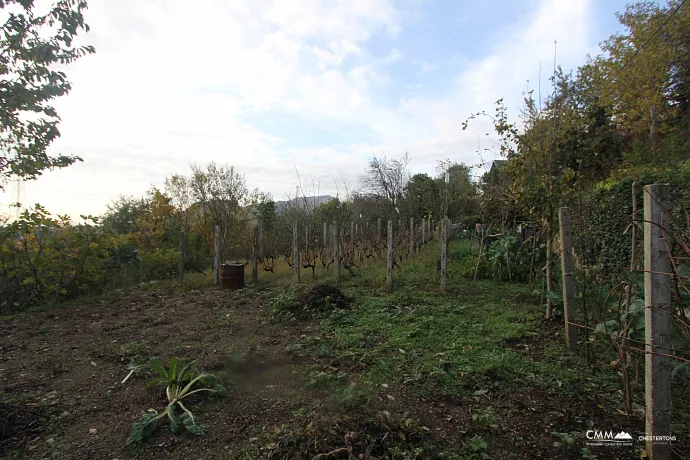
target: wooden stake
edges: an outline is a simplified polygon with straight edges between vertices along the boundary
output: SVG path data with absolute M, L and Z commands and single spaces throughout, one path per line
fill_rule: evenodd
M 447 263 L 447 237 L 448 227 L 447 222 L 448 222 L 447 218 L 442 219 L 441 238 L 441 291 L 445 293 L 446 287 Z
M 576 295 L 573 268 L 571 234 L 571 226 L 570 209 L 566 207 L 560 207 L 559 212 L 561 249 L 563 295 L 566 347 L 573 352 L 577 346 L 577 331 L 576 327 L 573 323 L 575 319 L 575 303 Z
M 252 264 L 252 283 L 257 284 L 258 282 L 258 272 L 259 238 L 259 226 L 255 224 L 253 231 L 253 241 Z
M 415 248 L 414 244 L 415 242 L 415 237 L 414 218 L 410 216 L 409 242 L 409 256 L 412 257 L 414 256 Z
M 332 237 L 334 248 L 334 266 L 336 287 L 340 287 L 341 282 L 340 275 L 340 236 L 338 227 L 336 221 L 333 221 L 332 228 Z
M 298 227 L 298 222 L 294 220 L 293 225 L 293 248 L 292 250 L 295 279 L 297 283 L 300 283 L 300 260 L 298 238 L 299 240 Z
M 387 287 L 388 291 L 393 291 L 393 263 L 394 259 L 393 248 L 393 221 L 389 219 L 388 223 L 387 242 Z
M 221 256 L 221 245 L 220 230 L 220 226 L 215 226 L 215 245 L 214 250 L 215 248 L 214 257 L 214 283 L 219 286 L 220 283 Z
M 553 273 L 552 269 L 553 263 L 552 261 L 553 257 L 553 233 L 551 225 L 550 223 L 547 233 L 546 264 L 546 282 L 547 300 L 545 318 L 548 320 L 552 320 L 553 316 L 552 312 L 553 308 L 552 300 L 550 295 L 552 291 L 553 281 Z
M 381 218 L 377 218 L 377 247 L 379 258 L 381 257 L 382 248 L 381 245 L 381 226 L 382 228 L 381 222 Z
M 178 271 L 178 282 L 182 282 L 184 278 L 184 271 L 185 249 L 185 235 L 184 231 L 179 231 L 179 248 Z

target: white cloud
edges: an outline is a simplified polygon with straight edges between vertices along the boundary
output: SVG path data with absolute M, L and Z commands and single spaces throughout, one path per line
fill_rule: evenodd
M 497 35 L 490 55 L 464 64 L 450 93 L 430 97 L 423 87 L 401 98 L 397 108 L 376 105 L 377 92 L 388 90 L 392 82 L 386 66 L 407 59 L 395 46 L 377 60 L 367 49 L 368 39 L 380 32 L 392 39 L 404 32 L 408 3 L 389 0 L 284 0 L 248 1 L 196 0 L 193 8 L 184 0 L 120 0 L 111 2 L 91 2 L 87 18 L 93 30 L 84 40 L 96 46 L 98 51 L 67 68 L 74 92 L 57 103 L 63 122 L 55 150 L 83 156 L 85 163 L 52 173 L 26 186 L 28 202 L 39 201 L 58 213 L 102 213 L 107 202 L 121 193 L 142 194 L 151 183 L 161 185 L 168 174 L 188 171 L 190 162 L 228 162 L 245 172 L 250 186 L 267 190 L 279 198 L 296 186 L 295 163 L 303 177 L 312 176 L 322 184 L 321 193 L 335 193 L 334 178 L 343 173 L 354 186 L 368 156 L 373 153 L 410 151 L 414 168 L 432 172 L 435 160 L 449 157 L 476 164 L 477 135 L 489 127 L 485 121 L 462 133 L 461 122 L 473 111 L 492 108 L 493 101 L 504 96 L 514 108 L 528 77 L 534 82 L 540 61 L 548 69 L 553 55 L 553 39 L 558 39 L 559 61 L 569 67 L 581 61 L 593 45 L 588 28 L 590 4 L 585 0 L 544 1 L 529 23 L 514 25 Z M 297 147 L 244 121 L 247 114 L 270 114 L 273 109 L 320 119 L 322 123 L 363 124 L 377 135 L 375 145 L 360 145 L 355 138 L 349 148 L 337 150 L 328 145 L 311 149 Z M 421 71 L 442 72 L 446 62 L 421 62 Z

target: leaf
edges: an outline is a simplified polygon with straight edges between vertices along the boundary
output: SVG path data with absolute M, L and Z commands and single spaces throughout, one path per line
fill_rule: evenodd
M 193 414 L 185 408 L 179 402 L 178 404 L 183 408 L 183 412 L 180 417 L 185 429 L 191 434 L 195 436 L 199 436 L 205 434 L 206 430 L 203 426 L 199 424 Z
M 487 391 L 489 390 L 483 389 L 482 390 L 478 390 L 473 393 L 473 396 L 482 396 L 489 392 Z
M 179 359 L 176 357 L 174 357 L 170 359 L 168 366 L 168 375 L 171 381 L 178 381 L 178 375 L 177 370 L 178 372 Z
M 155 431 L 158 425 L 158 421 L 161 416 L 156 410 L 151 410 L 145 414 L 136 422 L 132 425 L 129 436 L 126 442 L 126 446 L 130 448 L 140 446 L 146 439 L 150 438 Z
M 171 406 L 168 412 L 168 416 L 170 420 L 170 429 L 173 434 L 180 434 L 184 428 L 183 423 L 180 417 L 178 417 L 175 411 L 175 406 Z
M 150 360 L 150 362 L 151 368 L 167 383 L 169 376 L 168 378 L 168 373 L 165 368 L 165 367 L 160 359 L 156 357 L 155 357 Z
M 402 354 L 406 354 L 406 351 L 404 349 L 400 348 L 399 347 L 399 352 Z
M 146 385 L 147 389 L 149 389 L 156 385 L 161 384 L 163 384 L 167 386 L 168 382 L 167 378 L 162 378 L 158 377 L 160 378 L 155 378 L 148 381 Z

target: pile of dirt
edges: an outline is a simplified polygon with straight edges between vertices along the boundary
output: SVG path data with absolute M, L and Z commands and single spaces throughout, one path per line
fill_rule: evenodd
M 272 446 L 266 457 L 273 460 L 292 458 L 355 458 L 363 459 L 384 458 L 418 458 L 422 456 L 426 458 L 437 458 L 441 456 L 438 448 L 431 446 L 428 428 L 422 426 L 418 420 L 410 418 L 406 415 L 392 415 L 387 411 L 375 413 L 371 412 L 354 416 L 336 416 L 311 420 L 305 426 L 298 424 L 291 428 L 284 428 L 269 445 Z
M 336 309 L 346 309 L 352 303 L 352 299 L 346 296 L 337 288 L 332 286 L 322 284 L 318 284 L 310 287 L 301 292 L 297 298 L 297 302 L 300 308 L 303 312 L 324 312 Z

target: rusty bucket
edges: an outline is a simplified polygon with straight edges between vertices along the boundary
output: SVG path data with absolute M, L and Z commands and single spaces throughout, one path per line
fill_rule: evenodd
M 244 288 L 244 265 L 235 263 L 226 263 L 221 266 L 220 284 L 222 289 L 236 290 Z

